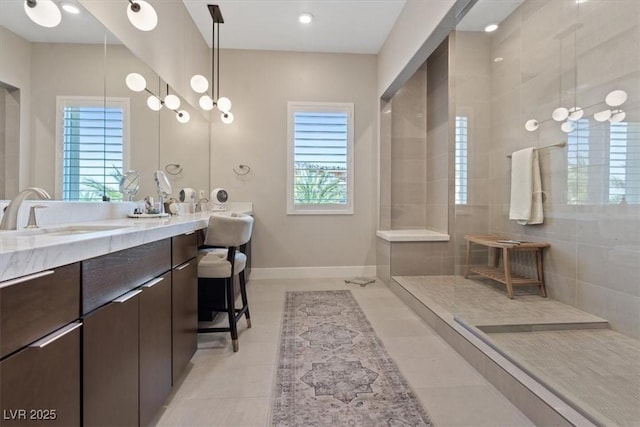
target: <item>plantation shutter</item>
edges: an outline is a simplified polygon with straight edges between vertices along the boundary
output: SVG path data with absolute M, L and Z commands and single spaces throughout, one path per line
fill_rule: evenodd
M 287 214 L 353 214 L 354 160 L 354 103 L 302 102 L 288 101 Z
M 348 143 L 348 114 L 344 112 L 327 113 L 323 112 L 295 112 L 295 142 L 294 147 L 295 169 L 295 204 L 339 204 L 343 205 L 347 203 Z
M 610 124 L 609 160 L 609 203 L 640 203 L 640 126 L 636 123 L 619 122 Z
M 113 200 L 121 200 L 121 194 L 117 192 L 119 180 L 122 175 L 124 164 L 124 143 L 123 128 L 124 112 L 121 107 L 64 106 L 62 195 L 64 200 L 80 200 L 84 201 L 101 200 L 104 193 L 108 192 Z

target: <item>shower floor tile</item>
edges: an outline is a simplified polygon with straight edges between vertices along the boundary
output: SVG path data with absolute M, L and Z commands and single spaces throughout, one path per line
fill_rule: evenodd
M 575 404 L 606 425 L 640 426 L 640 342 L 608 329 L 606 320 L 565 304 L 539 295 L 536 288 L 520 288 L 513 300 L 507 298 L 505 288 L 487 280 L 472 280 L 459 276 L 400 276 L 392 278 L 417 299 L 444 318 L 455 317 L 489 339 L 499 350 L 549 387 Z

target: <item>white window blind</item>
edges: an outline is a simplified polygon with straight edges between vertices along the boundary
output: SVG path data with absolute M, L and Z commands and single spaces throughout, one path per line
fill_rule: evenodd
M 459 205 L 466 205 L 468 196 L 468 118 L 464 116 L 457 116 L 455 124 L 455 136 L 456 140 L 455 151 L 455 203 Z
M 59 164 L 58 166 L 56 194 L 64 200 L 77 201 L 102 201 L 105 194 L 112 201 L 123 200 L 119 188 L 119 182 L 126 167 L 128 107 L 128 103 L 113 101 L 105 104 L 103 99 L 64 99 L 59 99 L 58 107 L 60 118 Z
M 353 175 L 352 159 L 353 155 L 353 104 L 301 103 L 289 103 L 289 153 L 288 190 L 288 213 L 315 213 L 353 213 L 352 189 Z
M 609 153 L 609 203 L 640 203 L 640 125 L 637 123 L 630 123 L 620 122 L 610 124 Z

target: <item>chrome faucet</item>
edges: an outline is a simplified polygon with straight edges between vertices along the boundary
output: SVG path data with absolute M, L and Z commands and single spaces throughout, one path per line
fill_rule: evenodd
M 17 230 L 17 220 L 19 211 L 23 201 L 31 195 L 33 195 L 40 199 L 51 199 L 51 196 L 43 189 L 35 187 L 27 188 L 18 193 L 16 197 L 12 199 L 8 206 L 6 208 L 0 224 L 0 230 Z

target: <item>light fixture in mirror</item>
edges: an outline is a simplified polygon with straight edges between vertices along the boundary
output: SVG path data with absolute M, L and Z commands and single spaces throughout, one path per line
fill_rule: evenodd
M 177 119 L 179 123 L 185 124 L 189 122 L 190 120 L 190 115 L 187 111 L 183 110 L 179 110 L 176 114 L 177 114 Z
M 234 117 L 233 113 L 229 112 L 225 113 L 222 113 L 221 118 L 222 122 L 226 124 L 230 124 L 233 123 L 234 119 Z
M 179 98 L 176 95 L 172 94 L 167 94 L 164 99 L 164 103 L 167 107 L 168 108 L 172 110 L 176 110 L 180 107 L 181 103 Z
M 24 10 L 28 17 L 35 23 L 43 27 L 50 28 L 55 27 L 60 24 L 62 18 L 60 10 L 56 4 L 51 0 L 24 0 Z
M 622 105 L 627 99 L 627 93 L 622 90 L 614 90 L 607 94 L 605 98 L 605 103 L 610 106 L 615 107 Z
M 203 94 L 204 93 L 208 90 L 209 86 L 208 80 L 203 76 L 199 74 L 197 74 L 192 77 L 190 81 L 190 85 L 193 90 L 197 93 Z
M 125 79 L 126 84 L 129 89 L 135 92 L 143 92 L 146 88 L 146 80 L 141 74 L 137 73 L 129 73 Z
M 142 31 L 151 31 L 157 26 L 158 18 L 155 9 L 147 2 L 143 0 L 128 0 L 129 2 L 127 9 L 127 17 L 133 26 Z
M 567 109 L 563 107 L 556 108 L 552 113 L 552 119 L 559 122 L 563 122 L 561 126 L 562 131 L 568 133 L 575 129 L 575 125 L 572 123 L 577 121 L 584 117 L 584 110 L 594 107 L 602 105 L 603 101 L 583 108 L 577 106 Z M 626 112 L 619 108 L 610 108 L 605 110 L 599 111 L 593 114 L 594 121 L 603 122 L 608 121 L 612 123 L 617 123 L 626 119 Z M 610 107 L 619 107 L 627 101 L 628 96 L 626 91 L 622 90 L 613 90 L 606 95 L 604 103 Z M 551 119 L 539 121 L 535 119 L 531 119 L 525 122 L 525 129 L 530 132 L 537 130 L 540 124 Z
M 147 105 L 150 109 L 154 111 L 158 111 L 161 110 L 163 104 L 161 99 L 155 95 L 151 94 L 147 99 Z

